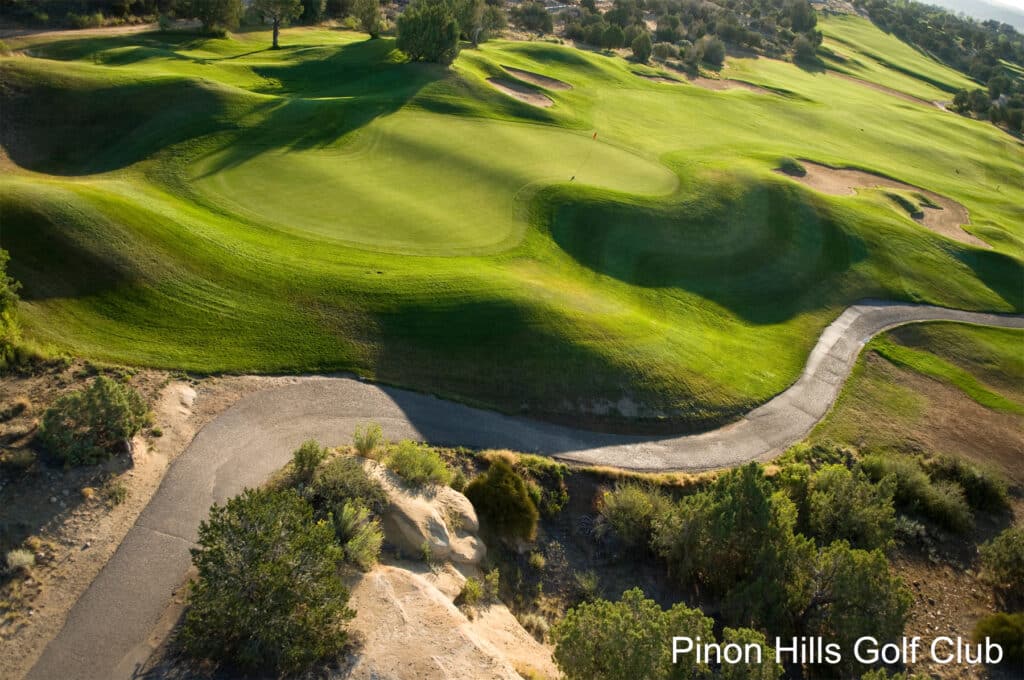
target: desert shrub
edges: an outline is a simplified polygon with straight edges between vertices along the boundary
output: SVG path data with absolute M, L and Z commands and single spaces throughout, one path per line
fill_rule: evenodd
M 118 479 L 112 479 L 104 485 L 102 491 L 103 499 L 109 507 L 114 507 L 124 503 L 127 499 L 129 491 L 127 485 L 122 481 Z
M 678 55 L 678 48 L 670 42 L 658 42 L 652 46 L 652 56 L 656 61 L 663 62 L 667 61 Z
M 787 175 L 802 177 L 807 174 L 807 169 L 798 161 L 788 157 L 780 160 L 779 169 Z
M 681 655 L 676 663 L 672 663 L 670 639 L 674 636 L 699 637 L 705 640 L 713 639 L 713 621 L 700 611 L 678 603 L 666 612 L 653 600 L 645 599 L 642 590 L 635 588 L 624 593 L 618 603 L 601 600 L 581 604 L 569 610 L 565 617 L 550 628 L 550 637 L 555 646 L 554 659 L 568 680 L 660 680 L 672 677 L 687 678 L 706 671 L 706 666 L 696 664 L 693 655 Z
M 438 453 L 431 447 L 406 440 L 401 442 L 390 452 L 385 460 L 386 465 L 409 485 L 418 488 L 429 484 L 446 485 L 451 481 L 452 473 Z
M 358 458 L 350 456 L 339 456 L 332 459 L 318 469 L 304 494 L 315 509 L 318 518 L 324 518 L 330 513 L 337 516 L 347 503 L 354 502 L 366 508 L 375 515 L 381 514 L 388 504 L 387 496 L 379 482 L 369 476 Z
M 556 516 L 564 507 L 569 500 L 568 489 L 564 479 L 568 469 L 565 464 L 536 456 L 524 455 L 517 457 L 513 468 L 525 476 L 528 491 L 534 504 L 543 516 L 550 518 Z
M 135 389 L 99 375 L 87 388 L 63 395 L 45 412 L 40 427 L 39 438 L 44 447 L 69 465 L 93 464 L 108 458 L 146 424 L 148 410 L 142 398 Z
M 722 644 L 737 644 L 743 647 L 749 644 L 754 644 L 762 649 L 761 663 L 752 660 L 748 662 L 744 660 L 738 663 L 723 663 L 717 676 L 718 680 L 777 680 L 782 677 L 783 668 L 775 662 L 775 652 L 767 643 L 766 637 L 760 632 L 747 628 L 732 629 L 727 627 L 722 630 Z
M 528 561 L 529 566 L 536 571 L 543 571 L 546 566 L 546 559 L 542 553 L 538 551 L 535 551 L 530 553 Z
M 487 472 L 474 478 L 467 487 L 465 493 L 473 505 L 483 525 L 490 531 L 503 538 L 525 540 L 532 540 L 535 536 L 539 515 L 538 511 L 530 497 L 523 477 L 516 473 L 506 460 L 499 458 L 492 462 Z
M 553 19 L 544 4 L 532 0 L 528 0 L 514 7 L 510 12 L 511 22 L 525 30 L 541 33 L 550 33 L 553 29 Z
M 35 463 L 37 458 L 36 453 L 29 449 L 17 449 L 5 452 L 0 457 L 0 466 L 14 473 L 21 473 L 32 467 Z
M 486 602 L 495 602 L 499 601 L 500 585 L 500 572 L 498 568 L 494 568 L 486 573 L 484 577 L 482 595 Z
M 452 489 L 460 493 L 464 491 L 467 481 L 465 474 L 461 469 L 456 469 L 453 473 L 451 481 L 449 485 Z
M 303 481 L 309 481 L 316 470 L 326 457 L 328 452 L 326 448 L 322 447 L 314 440 L 307 440 L 301 444 L 299 448 L 294 451 L 292 460 L 293 466 L 293 471 L 296 478 Z
M 934 483 L 915 459 L 894 455 L 871 454 L 860 460 L 860 468 L 873 480 L 878 482 L 890 474 L 896 479 L 895 500 L 897 504 L 908 511 L 920 513 L 949 529 L 956 531 L 964 531 L 972 525 L 973 517 L 962 490 L 954 481 L 942 480 Z
M 630 43 L 631 50 L 636 61 L 643 63 L 647 63 L 651 56 L 653 49 L 652 41 L 650 35 L 647 31 L 641 31 Z
M 953 481 L 960 486 L 969 505 L 974 509 L 995 512 L 1007 509 L 1009 505 L 1008 482 L 1002 474 L 990 467 L 974 464 L 952 456 L 942 456 L 929 462 L 929 471 L 933 479 Z
M 357 501 L 344 503 L 337 515 L 332 515 L 335 529 L 335 534 L 342 546 L 346 560 L 364 571 L 369 571 L 378 561 L 384 537 L 379 520 Z
M 353 445 L 359 455 L 368 458 L 372 458 L 375 450 L 380 446 L 383 440 L 383 435 L 381 426 L 376 423 L 368 423 L 362 426 L 357 426 L 353 435 Z
M 550 626 L 546 618 L 540 614 L 533 612 L 516 613 L 519 624 L 539 641 L 543 642 L 550 628 Z
M 6 555 L 6 562 L 7 570 L 12 573 L 27 573 L 35 564 L 35 556 L 31 551 L 19 548 L 8 551 Z
M 483 597 L 483 585 L 475 578 L 471 577 L 466 580 L 456 600 L 456 604 L 471 607 L 477 606 L 481 601 Z
M 573 581 L 576 598 L 578 602 L 587 602 L 596 600 L 601 596 L 602 592 L 598 575 L 594 570 L 586 570 L 573 572 Z
M 699 42 L 702 46 L 702 61 L 707 64 L 715 68 L 720 68 L 724 63 L 726 55 L 726 50 L 724 42 L 717 37 L 705 36 Z
M 1024 526 L 1014 526 L 1005 530 L 992 540 L 981 545 L 979 549 L 983 577 L 1005 601 L 1012 603 L 1024 603 Z
M 895 527 L 895 513 L 893 503 L 896 481 L 894 476 L 887 476 L 875 485 L 859 470 L 852 472 L 842 465 L 830 465 L 820 469 L 809 480 L 807 501 L 808 513 L 808 525 L 811 532 L 823 545 L 839 539 L 847 540 L 856 547 L 867 549 L 884 548 L 892 541 Z
M 806 597 L 815 551 L 812 541 L 794 533 L 797 513 L 795 506 L 784 492 L 774 493 L 760 466 L 752 463 L 720 476 L 709 489 L 683 499 L 655 522 L 653 544 L 657 552 L 665 558 L 674 577 L 685 587 L 700 587 L 709 594 L 721 598 L 725 624 L 763 627 L 782 633 Z
M 338 655 L 347 641 L 345 622 L 355 614 L 347 606 L 349 594 L 337 569 L 344 556 L 330 525 L 314 520 L 311 507 L 292 489 L 280 491 L 247 490 L 224 505 L 214 505 L 199 529 L 198 547 L 191 552 L 199 576 L 190 589 L 189 605 L 180 634 L 184 651 L 195 657 L 229 663 L 249 671 L 295 673 L 320 660 Z
M 459 27 L 454 14 L 453 4 L 445 0 L 416 0 L 411 3 L 397 20 L 398 33 L 397 48 L 404 53 L 413 61 L 427 61 L 447 65 L 453 62 L 459 51 Z
M 614 490 L 603 492 L 599 501 L 598 508 L 600 519 L 598 526 L 599 535 L 609 531 L 628 548 L 645 548 L 650 545 L 655 519 L 668 509 L 669 502 L 665 495 L 654 489 L 631 482 L 617 484 Z
M 1005 613 L 998 613 L 981 618 L 973 629 L 972 637 L 975 642 L 983 643 L 987 639 L 1000 645 L 1003 651 L 1003 658 L 1000 665 L 1009 668 L 1024 668 L 1024 613 L 1009 614 Z

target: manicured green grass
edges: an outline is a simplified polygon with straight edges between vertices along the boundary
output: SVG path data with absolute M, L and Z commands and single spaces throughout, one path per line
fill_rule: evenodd
M 33 55 L 0 59 L 0 77 L 5 82 L 3 144 L 16 167 L 0 179 L 0 243 L 12 252 L 12 273 L 24 282 L 23 324 L 32 338 L 97 359 L 205 371 L 349 371 L 502 409 L 551 416 L 640 417 L 698 427 L 720 423 L 763 402 L 795 380 L 821 330 L 845 305 L 865 297 L 913 300 L 969 309 L 1021 311 L 1024 286 L 1024 148 L 993 126 L 888 96 L 858 84 L 773 60 L 732 59 L 725 73 L 779 91 L 779 95 L 660 84 L 637 77 L 623 59 L 542 43 L 495 41 L 462 53 L 452 69 L 405 63 L 391 41 L 343 31 L 289 29 L 281 51 L 269 51 L 265 32 L 212 40 L 181 34 L 19 40 L 10 47 Z M 867 196 L 824 196 L 772 171 L 787 157 L 863 167 L 957 199 L 971 211 L 972 232 L 993 245 L 987 252 L 943 238 L 914 223 L 900 206 Z M 485 79 L 504 74 L 505 64 L 569 82 L 573 89 L 547 91 L 555 106 L 537 109 L 494 90 Z M 891 40 L 865 22 L 853 23 L 849 38 L 860 44 Z M 944 67 L 894 55 L 935 80 Z

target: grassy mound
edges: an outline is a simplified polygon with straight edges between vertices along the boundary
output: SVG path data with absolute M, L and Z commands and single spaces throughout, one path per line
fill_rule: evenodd
M 605 424 L 638 420 L 677 428 L 713 426 L 763 402 L 794 381 L 819 333 L 844 306 L 867 296 L 911 300 L 979 310 L 1018 311 L 1024 308 L 1023 148 L 991 126 L 772 60 L 733 59 L 722 74 L 783 94 L 662 86 L 634 76 L 625 60 L 551 44 L 494 41 L 464 52 L 451 69 L 406 63 L 392 42 L 347 31 L 289 29 L 284 49 L 272 51 L 264 31 L 213 40 L 175 32 L 61 39 L 34 35 L 11 41 L 22 56 L 0 57 L 3 102 L 0 245 L 12 252 L 10 272 L 24 284 L 23 325 L 33 340 L 102 360 L 206 371 L 347 371 L 515 412 Z M 825 196 L 775 171 L 781 158 L 806 158 L 837 166 L 855 165 L 955 199 L 971 212 L 971 231 L 994 247 L 985 252 L 931 233 L 870 196 Z M 830 35 L 848 36 L 847 54 L 873 66 L 857 77 L 886 76 L 885 85 L 928 97 L 946 71 L 930 61 L 889 69 L 872 60 L 869 42 L 889 40 L 865 21 L 829 22 Z M 547 92 L 555 105 L 542 110 L 505 96 L 486 81 L 517 68 L 573 85 Z

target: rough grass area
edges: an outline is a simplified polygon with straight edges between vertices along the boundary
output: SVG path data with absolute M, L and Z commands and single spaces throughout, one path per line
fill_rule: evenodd
M 949 454 L 996 467 L 1018 484 L 1024 480 L 1024 331 L 977 327 L 943 322 L 907 326 L 878 337 L 869 344 L 831 414 L 812 434 L 812 441 L 838 441 L 870 450 L 896 450 L 910 453 Z
M 343 370 L 512 412 L 604 424 L 643 421 L 695 428 L 720 424 L 777 394 L 796 379 L 821 329 L 846 305 L 865 297 L 911 300 L 974 310 L 1019 311 L 1024 307 L 1024 148 L 990 125 L 883 95 L 855 83 L 768 59 L 732 59 L 722 75 L 765 86 L 772 94 L 663 86 L 635 76 L 624 59 L 550 44 L 496 41 L 463 52 L 452 69 L 405 63 L 392 42 L 348 31 L 289 29 L 284 49 L 272 52 L 262 31 L 213 40 L 181 33 L 14 39 L 9 46 L 23 55 L 0 59 L 3 101 L 0 245 L 12 252 L 11 273 L 24 283 L 23 325 L 31 340 L 100 360 L 201 371 L 258 372 Z M 865 196 L 823 196 L 774 171 L 785 157 L 860 167 L 954 199 L 970 210 L 970 232 L 993 246 L 990 252 L 951 241 L 910 221 L 900 207 Z M 828 36 L 847 36 L 846 52 L 868 65 L 857 74 L 923 98 L 963 83 L 938 64 L 890 49 L 890 39 L 862 19 L 827 20 Z M 487 84 L 508 66 L 572 85 L 547 91 L 555 105 L 543 110 L 506 97 Z M 892 67 L 878 67 L 877 52 L 893 55 Z

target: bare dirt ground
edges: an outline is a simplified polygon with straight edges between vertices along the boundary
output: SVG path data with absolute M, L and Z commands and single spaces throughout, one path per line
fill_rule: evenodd
M 38 451 L 39 459 L 27 466 L 11 465 L 11 457 L 20 452 L 33 452 L 32 441 L 43 412 L 60 394 L 85 386 L 96 371 L 87 364 L 77 363 L 23 375 L 6 376 L 0 382 L 0 412 L 17 402 L 29 404 L 24 411 L 0 424 L 0 445 L 4 463 L 0 469 L 0 546 L 3 552 L 22 545 L 36 554 L 36 565 L 28 577 L 0 581 L 0 638 L 4 651 L 4 663 L 0 665 L 0 678 L 19 678 L 28 670 L 53 636 L 60 630 L 71 608 L 113 554 L 158 487 L 170 462 L 186 448 L 197 430 L 245 394 L 273 383 L 275 378 L 212 378 L 199 382 L 175 379 L 163 371 L 139 371 L 130 380 L 152 405 L 154 425 L 135 438 L 132 456 L 121 455 L 100 466 L 65 470 Z
M 550 98 L 543 94 L 533 90 L 513 81 L 500 78 L 489 78 L 488 81 L 493 87 L 507 95 L 525 103 L 535 106 L 546 108 L 552 106 L 554 103 Z
M 562 81 L 546 76 L 532 72 L 512 67 L 506 65 L 502 65 L 503 69 L 510 74 L 519 79 L 547 89 L 558 90 L 568 90 L 573 89 L 571 85 Z
M 855 195 L 859 189 L 889 188 L 916 192 L 924 195 L 939 208 L 922 205 L 923 216 L 912 219 L 924 227 L 957 241 L 984 248 L 991 248 L 988 244 L 964 230 L 961 226 L 970 223 L 968 211 L 963 205 L 945 196 L 902 182 L 852 168 L 834 168 L 802 159 L 801 164 L 806 168 L 806 174 L 802 176 L 783 173 L 815 190 L 834 195 Z

